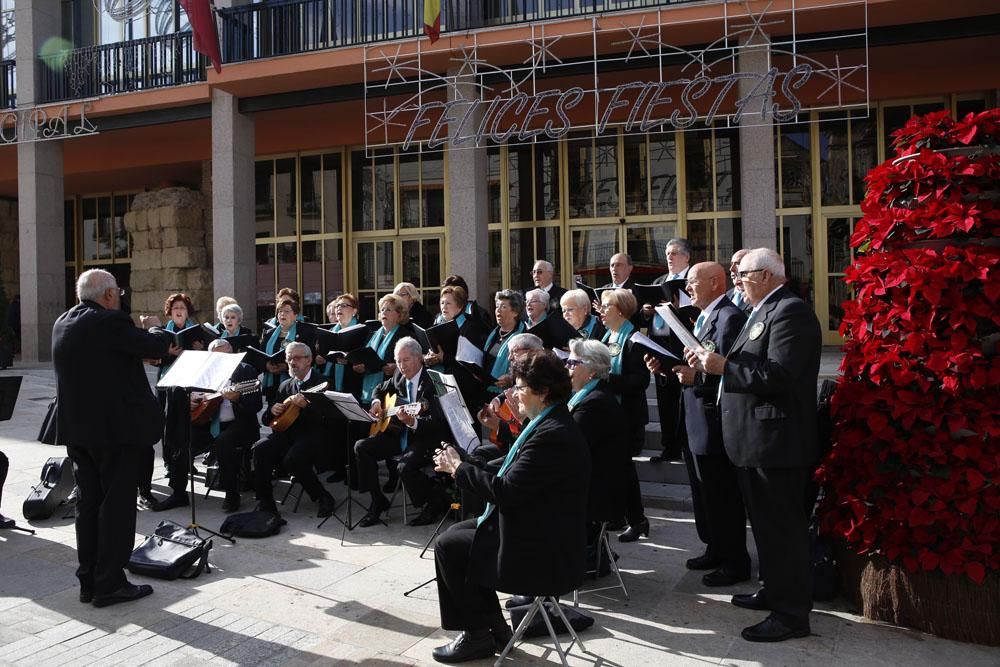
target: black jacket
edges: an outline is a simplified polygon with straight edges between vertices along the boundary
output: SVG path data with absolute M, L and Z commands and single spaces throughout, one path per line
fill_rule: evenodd
M 406 379 L 398 369 L 373 391 L 373 398 L 385 405 L 385 398 L 389 393 L 397 396 L 396 405 L 401 405 L 405 403 L 426 402 L 426 407 L 417 418 L 416 428 L 410 431 L 409 444 L 410 448 L 419 443 L 433 451 L 441 441 L 441 431 L 443 419 L 440 415 L 439 409 L 435 400 L 436 390 L 425 368 L 421 371 L 416 392 L 417 396 L 405 401 L 401 398 L 406 394 Z M 388 429 L 401 433 L 405 426 L 394 415 Z
M 627 437 L 622 429 L 625 418 L 624 411 L 613 393 L 608 390 L 606 382 L 602 382 L 571 410 L 572 417 L 587 440 L 592 467 L 588 498 L 588 518 L 592 521 L 617 521 L 625 514 L 625 500 L 626 476 L 631 462 Z
M 163 434 L 163 413 L 151 389 L 143 367 L 142 359 L 163 357 L 169 345 L 168 339 L 139 329 L 123 311 L 106 309 L 93 301 L 84 301 L 62 314 L 54 324 L 52 335 L 52 354 L 57 386 L 57 412 L 59 443 L 93 449 L 112 448 L 123 446 L 152 446 Z
M 240 398 L 231 403 L 236 421 L 246 424 L 254 429 L 258 429 L 257 416 L 261 411 L 263 400 L 260 390 L 242 394 Z M 257 371 L 252 365 L 241 362 L 231 376 L 231 380 L 234 384 L 257 379 Z
M 426 307 L 420 301 L 414 301 L 409 312 L 409 320 L 422 328 L 426 329 L 427 327 L 432 326 L 434 319 Z
M 648 424 L 648 406 L 645 392 L 650 380 L 650 374 L 644 360 L 644 347 L 634 344 L 629 338 L 621 352 L 623 358 L 620 374 L 612 374 L 607 381 L 608 389 L 614 394 L 621 395 L 628 428 L 636 430 Z
M 315 428 L 325 428 L 329 422 L 331 414 L 331 407 L 326 399 L 318 397 L 312 398 L 307 394 L 308 406 L 302 409 L 298 417 L 285 433 L 292 434 L 301 430 Z M 262 416 L 260 421 L 268 427 L 275 418 L 271 410 L 274 405 L 283 401 L 298 392 L 294 387 L 295 378 L 291 377 L 281 383 Z M 314 368 L 300 389 L 308 389 L 328 380 Z
M 503 592 L 536 595 L 564 594 L 579 587 L 584 575 L 586 507 L 590 470 L 590 459 L 586 441 L 564 405 L 559 405 L 539 424 L 519 449 L 509 469 L 501 478 L 470 463 L 462 463 L 456 471 L 456 483 L 459 489 L 473 493 L 496 506 L 489 518 L 476 530 L 471 553 L 470 575 L 477 583 Z

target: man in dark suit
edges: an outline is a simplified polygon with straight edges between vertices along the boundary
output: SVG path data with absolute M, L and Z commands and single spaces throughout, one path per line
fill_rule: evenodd
M 612 281 L 603 285 L 598 289 L 611 289 L 621 288 L 631 291 L 635 283 L 631 276 L 634 266 L 631 257 L 625 253 L 617 253 L 610 258 L 609 269 Z M 637 309 L 635 313 L 629 319 L 637 330 L 645 326 L 641 310 Z M 601 304 L 598 299 L 593 305 L 596 313 Z
M 163 415 L 148 381 L 141 361 L 181 352 L 165 338 L 139 329 L 119 307 L 123 293 L 110 273 L 95 268 L 80 275 L 75 289 L 80 302 L 59 317 L 53 327 L 52 354 L 57 386 L 57 414 L 59 438 L 73 461 L 78 494 L 76 525 L 81 601 L 100 607 L 137 599 L 153 593 L 150 585 L 134 585 L 128 582 L 123 571 L 134 545 L 136 519 L 134 497 L 143 450 L 151 449 L 162 435 Z
M 426 525 L 440 520 L 448 506 L 448 499 L 443 487 L 436 487 L 422 469 L 432 462 L 432 455 L 441 439 L 441 419 L 432 400 L 436 393 L 434 385 L 424 368 L 421 346 L 414 338 L 404 337 L 397 342 L 394 349 L 396 372 L 374 390 L 370 414 L 377 419 L 382 419 L 387 395 L 395 394 L 397 406 L 408 404 L 422 404 L 418 415 L 398 410 L 385 431 L 357 441 L 355 445 L 360 488 L 371 493 L 371 502 L 367 513 L 357 525 L 368 528 L 381 522 L 381 514 L 389 508 L 389 502 L 378 483 L 377 470 L 378 461 L 400 456 L 398 467 L 399 476 L 415 506 L 423 506 L 421 513 L 410 521 L 410 525 Z
M 261 511 L 278 512 L 273 496 L 272 475 L 278 464 L 291 474 L 304 490 L 317 504 L 317 517 L 329 517 L 333 512 L 335 503 L 333 498 L 320 483 L 314 468 L 329 440 L 330 410 L 324 399 L 310 400 L 303 391 L 326 383 L 326 378 L 312 367 L 312 354 L 308 345 L 295 341 L 285 347 L 286 361 L 291 377 L 282 382 L 262 419 L 262 423 L 267 425 L 293 407 L 300 409 L 299 415 L 286 430 L 273 432 L 253 445 L 252 453 L 254 465 L 254 487 Z
M 750 250 L 745 248 L 738 250 L 732 255 L 729 268 L 730 279 L 733 285 L 726 293 L 726 295 L 734 305 L 746 314 L 749 314 L 753 307 L 746 298 L 742 283 L 739 277 L 739 266 L 742 259 Z
M 220 485 L 225 494 L 222 508 L 224 512 L 231 513 L 239 509 L 241 500 L 239 487 L 241 470 L 249 480 L 249 453 L 252 446 L 260 437 L 257 416 L 262 407 L 262 397 L 257 380 L 257 373 L 254 367 L 241 362 L 230 378 L 230 384 L 237 385 L 246 383 L 250 385 L 242 392 L 231 388 L 221 393 L 221 401 L 209 421 L 203 425 L 192 426 L 192 441 L 196 451 L 211 448 L 218 462 Z M 220 338 L 209 344 L 209 351 L 221 353 L 234 353 L 228 339 Z
M 723 439 L 727 454 L 737 468 L 737 480 L 750 513 L 764 587 L 753 595 L 735 595 L 732 601 L 738 606 L 772 612 L 764 621 L 744 629 L 741 636 L 750 641 L 778 641 L 810 634 L 811 574 L 804 492 L 817 453 L 816 390 L 822 343 L 821 327 L 811 307 L 787 289 L 783 261 L 773 249 L 751 249 L 741 260 L 739 275 L 754 309 L 726 357 L 704 348 L 686 352 L 687 360 L 696 370 L 722 376 L 719 401 Z
M 727 586 L 748 579 L 750 575 L 750 560 L 746 547 L 746 516 L 733 465 L 726 454 L 722 439 L 720 416 L 716 405 L 719 377 L 700 373 L 686 365 L 676 365 L 672 369 L 683 387 L 682 400 L 688 445 L 692 459 L 688 468 L 696 511 L 695 518 L 701 535 L 707 536 L 705 553 L 687 561 L 687 568 L 697 570 L 715 570 L 704 575 L 702 581 L 707 586 Z M 693 333 L 703 346 L 726 355 L 746 321 L 746 315 L 733 305 L 725 295 L 726 271 L 719 263 L 705 262 L 693 266 L 688 274 L 687 291 L 694 306 L 700 309 Z M 660 363 L 653 357 L 647 355 L 647 364 L 652 372 L 661 372 Z
M 438 470 L 452 474 L 459 489 L 489 501 L 481 517 L 457 523 L 437 538 L 435 557 L 442 628 L 463 631 L 454 641 L 433 651 L 435 661 L 452 663 L 488 657 L 502 650 L 512 635 L 499 607 L 496 591 L 532 595 L 563 595 L 579 586 L 585 569 L 586 509 L 590 463 L 588 445 L 565 405 L 572 389 L 564 365 L 550 351 L 532 350 L 512 364 L 515 385 L 524 412 L 531 420 L 512 446 L 499 469 L 464 461 L 452 446 L 438 452 L 434 459 Z
M 548 315 L 554 315 L 561 316 L 560 300 L 562 296 L 567 290 L 554 284 L 554 267 L 550 262 L 543 260 L 537 260 L 533 266 L 532 271 L 532 280 L 535 287 L 544 291 L 549 295 L 548 308 Z

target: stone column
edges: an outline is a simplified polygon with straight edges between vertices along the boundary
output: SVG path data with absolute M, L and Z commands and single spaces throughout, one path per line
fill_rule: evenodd
M 447 272 L 462 275 L 470 287 L 470 298 L 476 299 L 490 311 L 490 304 L 485 302 L 489 295 L 488 278 L 488 215 L 487 150 L 485 146 L 476 148 L 471 141 L 462 147 L 449 149 L 447 157 L 447 193 L 449 217 L 448 255 L 450 259 Z M 479 94 L 475 87 L 461 81 L 457 87 L 463 99 L 474 100 Z M 479 111 L 464 124 L 466 128 L 478 127 L 482 117 L 482 105 Z M 449 142 L 458 130 L 459 122 L 450 122 L 449 127 Z M 456 99 L 456 89 L 450 89 L 448 99 Z M 459 107 L 460 112 L 464 113 L 464 107 Z
M 16 200 L 0 199 L 0 283 L 3 287 L 8 301 L 12 299 L 19 291 L 19 259 L 17 250 L 19 243 L 18 220 L 18 204 Z
M 255 139 L 253 118 L 238 112 L 238 98 L 215 88 L 212 92 L 212 163 L 211 206 L 212 212 L 213 276 L 216 296 L 227 295 L 236 298 L 244 312 L 244 322 L 251 326 L 256 319 L 255 197 L 254 188 Z
M 749 113 L 743 117 L 739 131 L 742 226 L 742 245 L 748 248 L 765 247 L 777 249 L 775 203 L 774 126 L 769 114 L 764 125 L 759 113 Z M 743 44 L 739 56 L 739 72 L 766 73 L 770 67 L 769 45 L 758 37 L 753 44 Z M 739 86 L 740 96 L 750 93 L 755 84 L 756 80 L 741 80 Z
M 54 321 L 65 308 L 63 149 L 60 141 L 32 143 L 24 136 L 19 138 L 18 155 L 19 277 L 20 281 L 22 333 L 22 359 L 27 362 L 48 361 L 51 356 L 51 331 Z M 42 0 L 15 0 L 17 83 L 17 101 L 19 110 L 35 106 L 38 98 L 39 80 L 38 62 L 35 57 L 45 40 L 61 33 L 60 4 Z

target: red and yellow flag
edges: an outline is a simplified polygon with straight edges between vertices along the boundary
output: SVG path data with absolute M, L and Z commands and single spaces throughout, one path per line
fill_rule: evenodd
M 440 36 L 441 10 L 441 5 L 440 0 L 424 0 L 424 33 L 428 36 L 431 43 L 436 42 Z

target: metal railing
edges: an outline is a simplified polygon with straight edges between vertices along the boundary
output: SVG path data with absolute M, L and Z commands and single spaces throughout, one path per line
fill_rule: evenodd
M 109 44 L 86 47 L 44 56 L 39 59 L 40 75 L 39 103 L 91 97 L 165 87 L 205 80 L 205 72 L 200 58 L 193 48 L 190 31 Z
M 423 35 L 423 0 L 286 0 L 282 2 L 255 3 L 219 10 L 223 60 L 230 63 L 419 36 Z M 697 0 L 443 0 L 441 4 L 441 32 L 460 32 L 484 27 L 503 25 L 692 2 Z
M 14 60 L 4 60 L 0 62 L 0 108 L 12 108 L 16 106 L 16 69 Z

